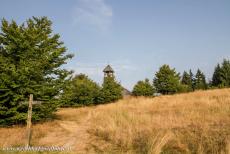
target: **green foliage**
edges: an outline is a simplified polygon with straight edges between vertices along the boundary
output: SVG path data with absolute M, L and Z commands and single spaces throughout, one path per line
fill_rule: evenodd
M 190 69 L 189 73 L 185 71 L 184 72 L 182 76 L 181 84 L 180 89 L 179 91 L 182 92 L 188 92 L 193 91 L 194 88 L 193 84 L 194 86 L 193 74 L 191 70 Z
M 86 75 L 82 74 L 81 74 L 74 77 L 64 91 L 61 98 L 60 98 L 62 101 L 62 106 L 78 106 L 95 104 L 99 103 L 100 92 L 100 88 L 97 83 L 96 83 L 89 79 Z
M 97 83 L 96 83 L 88 78 L 86 75 L 82 74 L 75 76 L 69 83 L 64 90 L 60 98 L 60 105 L 63 107 L 78 106 L 93 105 L 112 102 L 122 98 L 122 89 L 123 89 L 120 84 L 119 84 L 115 81 L 114 77 L 108 77 L 104 78 L 104 82 L 101 88 Z
M 172 69 L 168 66 L 170 65 L 163 65 L 156 74 L 153 83 L 154 81 L 154 86 L 156 87 L 157 91 L 158 92 L 164 94 L 172 94 L 178 92 L 178 91 L 180 87 L 180 80 L 179 73 L 176 72 L 175 69 Z
M 134 96 L 153 96 L 153 95 L 155 91 L 155 90 L 151 84 L 150 83 L 148 79 L 145 79 L 145 81 L 138 81 L 136 85 L 134 87 L 132 93 Z
M 212 79 L 212 86 L 218 87 L 221 86 L 222 83 L 221 78 L 221 70 L 222 72 L 220 65 L 221 64 L 217 64 L 217 66 L 215 68 Z
M 221 71 L 221 84 L 225 87 L 230 87 L 230 61 L 225 59 L 224 60 L 222 64 Z
M 212 86 L 217 87 L 230 87 L 230 61 L 225 59 L 224 59 L 222 63 L 222 65 L 218 64 L 217 65 L 215 68 L 212 79 Z
M 191 92 L 191 90 L 190 86 L 183 84 L 179 84 L 178 88 L 177 93 L 182 93 Z
M 202 89 L 204 89 L 202 90 L 207 89 L 207 85 L 206 81 L 205 76 L 201 71 L 202 70 L 198 69 L 196 74 L 195 77 L 195 89 L 197 90 Z
M 99 102 L 102 103 L 106 103 L 113 102 L 122 98 L 122 90 L 123 90 L 122 86 L 118 83 L 116 82 L 114 77 L 105 77 L 104 80 L 101 91 L 101 96 Z
M 71 72 L 61 68 L 63 64 L 73 56 L 71 55 L 66 55 L 66 49 L 63 43 L 59 40 L 61 36 L 52 33 L 51 25 L 52 25 L 51 21 L 44 17 L 39 18 L 33 17 L 21 25 L 18 25 L 14 20 L 10 23 L 4 19 L 2 21 L 0 37 L 0 81 L 1 89 L 7 89 L 0 92 L 0 125 L 9 125 L 17 123 L 24 123 L 27 110 L 27 106 L 21 107 L 23 106 L 21 102 L 27 101 L 29 94 L 33 94 L 35 100 L 42 100 L 45 104 L 34 108 L 34 120 L 37 121 L 47 117 L 46 115 L 50 115 L 56 109 L 53 106 L 54 96 L 58 95 L 65 85 Z M 46 103 L 50 103 L 47 108 Z

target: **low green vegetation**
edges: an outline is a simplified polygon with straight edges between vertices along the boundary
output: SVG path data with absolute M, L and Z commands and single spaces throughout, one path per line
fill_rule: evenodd
M 153 96 L 153 95 L 155 91 L 154 87 L 151 84 L 148 79 L 143 80 L 145 81 L 138 81 L 136 85 L 134 87 L 132 93 L 134 96 Z
M 97 83 L 96 83 L 83 74 L 82 74 L 75 76 L 69 83 L 61 95 L 60 100 L 60 104 L 62 107 L 79 106 L 89 105 L 93 105 L 112 102 L 122 98 L 122 88 L 120 84 L 115 81 L 115 78 L 111 77 L 105 77 L 101 88 Z
M 96 83 L 89 79 L 86 75 L 82 74 L 75 76 L 69 83 L 64 90 L 62 94 L 60 99 L 61 101 L 61 106 L 65 107 L 74 106 L 85 105 L 89 105 L 94 104 L 99 102 L 100 88 L 97 83 Z

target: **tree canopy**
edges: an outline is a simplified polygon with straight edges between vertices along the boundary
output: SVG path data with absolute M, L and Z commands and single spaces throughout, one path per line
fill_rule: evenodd
M 157 92 L 164 94 L 172 94 L 178 92 L 180 84 L 180 80 L 179 73 L 176 72 L 174 68 L 172 70 L 169 65 L 162 65 L 159 70 L 155 75 L 154 81 L 154 85 L 156 88 Z
M 191 70 L 190 69 L 189 73 L 185 71 L 184 72 L 182 76 L 181 83 L 181 85 L 182 83 L 181 88 L 184 88 L 184 90 L 181 90 L 187 92 L 195 90 L 194 89 L 194 83 L 193 74 Z
M 221 78 L 222 71 L 219 62 L 215 68 L 212 79 L 212 86 L 219 87 L 220 87 L 222 83 L 222 78 L 221 80 L 222 76 Z
M 200 89 L 207 89 L 207 85 L 204 73 L 200 71 L 202 70 L 198 69 L 196 74 L 195 77 L 195 89 L 199 90 Z
M 61 99 L 62 103 L 61 105 L 64 106 L 78 106 L 95 104 L 99 103 L 100 91 L 101 87 L 100 89 L 99 85 L 90 79 L 85 75 L 83 74 L 79 74 L 81 75 L 76 75 L 69 83 L 67 87 L 65 89 L 62 95 Z
M 99 102 L 104 103 L 106 103 L 115 101 L 122 98 L 122 90 L 123 90 L 122 86 L 118 83 L 116 81 L 114 77 L 106 77 L 105 76 L 104 81 L 102 85 L 101 94 L 101 101 Z
M 33 93 L 35 100 L 49 101 L 51 103 L 55 96 L 58 96 L 72 72 L 64 69 L 61 66 L 74 56 L 66 53 L 66 49 L 58 34 L 53 34 L 52 29 L 52 22 L 46 17 L 34 18 L 29 19 L 23 24 L 19 25 L 14 21 L 9 22 L 4 19 L 2 21 L 0 37 L 0 81 L 1 89 L 0 98 L 0 124 L 11 124 L 25 122 L 25 113 L 28 109 L 19 103 L 28 100 L 28 95 Z M 39 111 L 41 109 L 47 109 L 44 102 L 44 106 L 40 105 L 37 110 L 34 108 L 34 120 L 40 120 L 41 116 L 39 114 L 46 111 Z M 52 111 L 46 113 L 48 116 Z M 36 115 L 36 111 L 41 112 Z
M 153 96 L 155 91 L 155 88 L 154 90 L 153 85 L 151 85 L 148 79 L 143 80 L 145 81 L 138 81 L 136 85 L 134 87 L 132 93 L 134 96 Z
M 225 87 L 230 87 L 230 61 L 225 59 L 224 59 L 222 63 L 222 65 L 220 71 L 220 83 L 218 83 Z

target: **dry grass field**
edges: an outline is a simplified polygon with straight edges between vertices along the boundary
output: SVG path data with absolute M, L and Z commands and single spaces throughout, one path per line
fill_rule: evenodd
M 53 121 L 34 125 L 33 127 L 32 146 L 56 146 L 71 147 L 73 153 L 125 153 L 174 154 L 182 153 L 193 154 L 230 154 L 230 89 L 219 90 L 199 91 L 192 93 L 167 96 L 162 96 L 154 98 L 135 97 L 126 98 L 115 103 L 93 107 L 74 108 L 59 109 L 57 113 L 57 119 Z M 0 128 L 0 147 L 21 146 L 25 144 L 25 127 L 16 126 L 12 128 Z

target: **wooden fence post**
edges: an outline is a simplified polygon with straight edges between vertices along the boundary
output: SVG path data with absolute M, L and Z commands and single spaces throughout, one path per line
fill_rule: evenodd
M 31 129 L 32 121 L 31 123 L 32 115 L 32 108 L 33 98 L 33 94 L 30 94 L 29 100 L 28 111 L 27 126 L 27 136 L 26 147 L 28 148 L 30 146 L 31 134 Z

